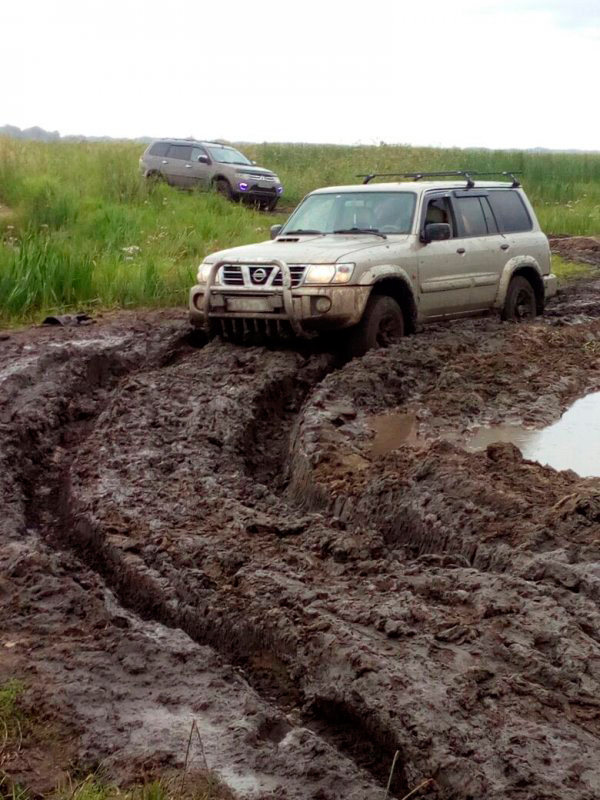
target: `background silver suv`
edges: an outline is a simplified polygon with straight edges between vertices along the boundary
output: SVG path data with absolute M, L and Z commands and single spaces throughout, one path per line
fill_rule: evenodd
M 284 189 L 277 175 L 269 170 L 258 166 L 235 148 L 218 142 L 173 139 L 161 139 L 152 143 L 140 158 L 140 170 L 147 179 L 164 179 L 171 185 L 189 188 L 197 187 L 217 190 L 231 200 L 247 198 L 266 210 L 273 210 Z

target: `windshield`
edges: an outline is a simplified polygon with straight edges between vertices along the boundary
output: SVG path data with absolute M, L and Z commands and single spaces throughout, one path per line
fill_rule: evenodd
M 221 163 L 226 163 L 247 165 L 251 165 L 252 162 L 241 153 L 233 148 L 221 146 L 207 146 L 207 150 L 208 150 L 212 159 Z
M 371 191 L 357 191 L 338 193 L 321 193 L 308 196 L 292 215 L 282 230 L 281 234 L 296 232 L 317 233 L 352 232 L 366 232 L 370 230 L 387 234 L 406 234 L 410 232 L 416 199 L 414 192 Z

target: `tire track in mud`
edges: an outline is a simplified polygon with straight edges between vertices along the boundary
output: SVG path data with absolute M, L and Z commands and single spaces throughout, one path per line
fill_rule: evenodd
M 157 620 L 171 627 L 181 627 L 197 642 L 210 645 L 242 667 L 251 684 L 269 701 L 288 712 L 307 702 L 300 683 L 289 667 L 298 657 L 293 638 L 264 626 L 264 619 L 239 615 L 238 605 L 212 615 L 202 591 L 214 592 L 216 582 L 205 574 L 200 579 L 201 587 L 193 593 L 170 573 L 171 585 L 132 548 L 123 547 L 123 530 L 112 521 L 112 529 L 119 528 L 119 534 L 107 537 L 107 530 L 90 523 L 86 512 L 74 511 L 68 479 L 63 483 L 59 529 L 73 531 L 66 540 L 116 591 L 122 602 L 145 618 Z M 237 396 L 229 430 L 229 415 L 234 406 L 217 395 L 216 408 L 211 410 L 208 403 L 199 410 L 199 417 L 209 417 L 202 438 L 209 453 L 228 464 L 222 477 L 225 483 L 245 470 L 248 487 L 258 488 L 258 496 L 268 495 L 268 505 L 275 504 L 278 516 L 253 511 L 256 496 L 245 497 L 246 530 L 259 535 L 276 533 L 280 537 L 294 536 L 312 522 L 305 516 L 289 519 L 290 508 L 282 505 L 272 488 L 256 480 L 263 477 L 277 489 L 285 480 L 284 459 L 290 424 L 309 390 L 333 367 L 334 359 L 330 356 L 301 357 L 294 354 L 243 350 L 231 346 L 213 345 L 199 357 L 218 375 L 221 385 L 229 387 L 236 367 L 247 373 L 259 372 L 258 380 L 251 382 L 249 396 Z M 311 701 L 297 720 L 346 753 L 369 771 L 384 785 L 395 750 L 393 738 L 377 729 L 369 729 L 359 715 L 331 702 Z M 399 766 L 392 789 L 399 794 L 405 794 L 407 786 Z M 274 370 L 267 368 L 262 385 L 259 365 L 265 355 L 273 362 L 282 361 Z M 352 736 L 334 718 L 343 712 L 347 720 L 354 720 Z M 128 395 L 135 390 L 131 383 L 145 380 L 143 375 L 129 380 L 119 391 Z M 175 370 L 179 373 L 195 367 L 187 363 L 177 363 Z M 284 736 L 289 726 L 283 722 L 272 726 Z M 227 505 L 230 493 L 227 489 L 216 501 Z M 170 437 L 161 429 L 161 442 Z M 171 422 L 178 428 L 177 411 Z M 233 564 L 236 568 L 240 563 L 234 555 Z
M 115 548 L 111 547 L 80 517 L 71 531 L 74 520 L 71 510 L 69 467 L 73 457 L 93 430 L 95 419 L 102 416 L 102 410 L 122 388 L 115 388 L 113 379 L 107 381 L 112 393 L 103 397 L 102 403 L 83 403 L 87 410 L 82 420 L 79 411 L 72 411 L 61 424 L 59 449 L 48 448 L 44 453 L 51 465 L 51 474 L 44 477 L 42 493 L 36 490 L 40 475 L 39 469 L 32 468 L 29 475 L 20 478 L 29 502 L 28 526 L 42 529 L 45 539 L 59 546 L 69 543 L 93 570 L 104 577 L 125 604 L 147 619 L 157 620 L 171 627 L 182 627 L 197 641 L 211 644 L 228 656 L 236 656 L 249 672 L 259 675 L 259 679 L 252 682 L 268 696 L 270 701 L 281 695 L 281 681 L 273 681 L 273 645 L 268 632 L 261 627 L 241 629 L 239 624 L 228 630 L 228 624 L 214 626 L 214 622 L 204 623 L 191 605 L 176 610 L 169 594 L 153 573 Z M 308 389 L 329 369 L 332 362 L 330 357 L 317 357 L 315 368 L 311 367 L 309 359 L 297 358 L 308 363 L 307 375 L 299 380 L 303 370 L 294 364 L 289 374 L 274 377 L 258 394 L 255 402 L 248 406 L 248 425 L 236 432 L 245 441 L 242 450 L 253 449 L 251 472 L 273 479 L 282 463 L 285 421 L 291 418 Z M 262 434 L 254 418 L 266 402 L 270 410 L 264 421 L 272 446 L 274 442 L 278 460 L 269 466 L 259 462 L 256 449 Z M 277 715 L 271 722 L 265 720 L 260 734 L 276 744 L 286 737 L 293 726 Z M 205 439 L 209 446 L 232 455 L 238 448 L 235 439 L 216 441 L 213 430 Z M 185 361 L 177 350 L 169 349 L 160 359 L 159 373 L 168 364 L 178 365 Z M 134 371 L 121 378 L 125 393 L 133 391 L 131 384 L 144 379 L 144 372 Z M 324 766 L 313 766 L 314 778 L 308 785 L 319 786 L 319 772 L 327 771 L 327 757 Z M 299 694 L 296 684 L 286 677 L 295 703 Z M 368 768 L 373 758 L 382 759 L 379 753 L 362 759 Z M 92 392 L 102 384 L 101 378 L 89 382 Z M 316 737 L 326 735 L 326 726 L 323 722 Z M 255 663 L 263 658 L 263 676 Z M 334 758 L 328 770 L 336 772 Z M 324 752 L 331 762 L 334 751 Z M 354 782 L 358 787 L 362 781 L 355 775 Z M 319 789 L 307 788 L 308 796 Z M 388 768 L 391 759 L 387 759 L 384 768 Z M 265 665 L 268 678 L 264 680 Z M 43 463 L 42 472 L 49 466 Z M 220 432 L 227 433 L 221 425 Z M 121 376 L 121 368 L 115 370 Z

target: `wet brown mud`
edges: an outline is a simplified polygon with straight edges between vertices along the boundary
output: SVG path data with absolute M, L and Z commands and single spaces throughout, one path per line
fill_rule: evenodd
M 119 777 L 143 765 L 181 765 L 192 718 L 198 719 L 209 761 L 242 797 L 381 798 L 395 751 L 401 751 L 392 793 L 398 798 L 429 777 L 436 782 L 421 793 L 422 798 L 590 800 L 599 792 L 600 586 L 596 573 L 600 550 L 600 482 L 528 462 L 511 444 L 493 444 L 479 454 L 465 448 L 470 429 L 509 422 L 540 428 L 551 423 L 578 397 L 600 388 L 600 336 L 595 283 L 580 283 L 561 294 L 544 319 L 527 326 L 504 325 L 492 318 L 436 325 L 392 348 L 339 367 L 327 352 L 242 348 L 216 341 L 195 348 L 182 319 L 119 321 L 81 332 L 13 335 L 0 356 L 0 425 L 4 511 L 2 522 L 3 624 L 12 657 L 51 715 L 71 728 L 79 759 L 97 760 Z

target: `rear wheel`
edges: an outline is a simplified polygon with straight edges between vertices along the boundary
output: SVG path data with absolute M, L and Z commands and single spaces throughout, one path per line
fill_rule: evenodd
M 503 310 L 501 315 L 503 320 L 518 322 L 523 322 L 534 318 L 537 314 L 537 304 L 535 294 L 533 288 L 527 279 L 521 276 L 515 276 L 510 281 Z
M 370 349 L 387 347 L 399 341 L 404 335 L 404 317 L 401 308 L 393 298 L 385 295 L 371 295 L 368 301 L 360 323 L 350 331 L 349 346 L 349 356 L 354 357 L 363 355 Z

